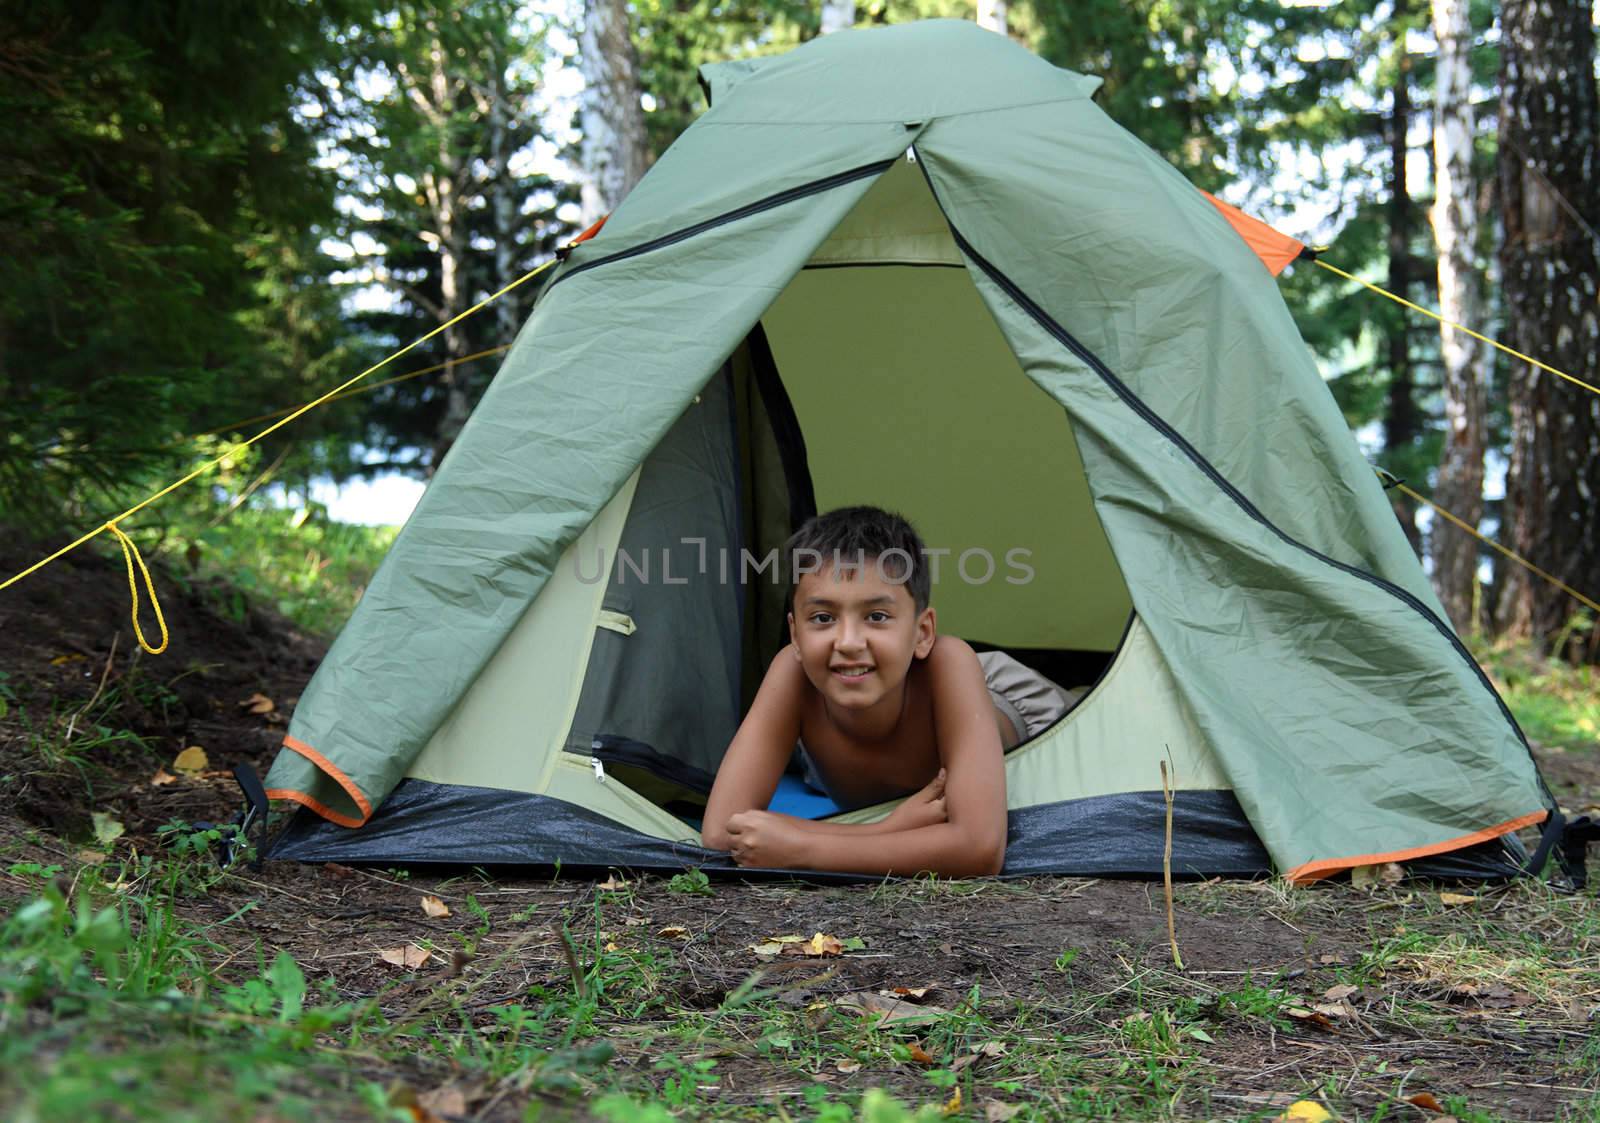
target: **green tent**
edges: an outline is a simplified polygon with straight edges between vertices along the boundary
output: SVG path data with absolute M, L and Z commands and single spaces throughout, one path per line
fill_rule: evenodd
M 780 57 L 705 67 L 710 105 L 604 224 L 553 272 L 514 348 L 297 707 L 268 789 L 306 807 L 271 852 L 313 860 L 671 866 L 719 862 L 698 846 L 697 809 L 765 666 L 784 642 L 784 592 L 763 562 L 810 512 L 864 502 L 903 511 L 944 556 L 933 596 L 942 630 L 1006 652 L 1087 696 L 1061 720 L 1008 754 L 1009 872 L 1150 873 L 1162 868 L 1162 760 L 1175 779 L 1175 869 L 1195 874 L 1278 870 L 1300 881 L 1380 860 L 1428 861 L 1438 871 L 1509 873 L 1523 854 L 1512 833 L 1556 810 L 1511 714 L 1452 630 L 1290 318 L 1273 279 L 1284 239 L 1213 202 L 1092 103 L 1097 80 L 1051 67 L 1003 37 L 961 22 L 938 21 L 828 35 Z

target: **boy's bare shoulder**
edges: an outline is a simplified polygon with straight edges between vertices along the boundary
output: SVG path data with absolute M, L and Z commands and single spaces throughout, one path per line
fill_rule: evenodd
M 929 668 L 949 666 L 968 666 L 977 664 L 977 654 L 968 643 L 957 636 L 945 634 L 938 636 L 924 661 Z

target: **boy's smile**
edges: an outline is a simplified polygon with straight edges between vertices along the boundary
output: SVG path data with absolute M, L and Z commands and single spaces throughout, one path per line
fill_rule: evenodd
M 934 611 L 928 607 L 919 612 L 905 583 L 887 578 L 873 558 L 861 566 L 832 566 L 800 576 L 789 618 L 791 638 L 805 673 L 840 722 L 853 727 L 858 736 L 869 736 L 881 724 L 887 732 L 899 718 L 904 699 L 905 680 L 913 659 L 925 657 L 934 641 Z

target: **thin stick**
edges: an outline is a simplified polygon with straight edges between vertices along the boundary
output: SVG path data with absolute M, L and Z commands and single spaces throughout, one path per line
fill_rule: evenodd
M 1172 872 L 1171 864 L 1173 843 L 1173 794 L 1168 781 L 1168 762 L 1164 760 L 1159 762 L 1165 806 L 1165 841 L 1163 857 L 1164 890 L 1169 938 L 1174 965 L 1179 971 L 1184 970 L 1176 935 Z

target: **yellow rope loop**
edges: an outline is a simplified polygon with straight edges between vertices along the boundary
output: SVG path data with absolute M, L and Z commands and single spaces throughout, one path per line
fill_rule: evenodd
M 1593 393 L 1600 395 L 1600 387 L 1595 386 L 1528 355 L 1502 344 L 1463 325 L 1447 319 L 1441 315 L 1328 263 L 1320 258 L 1314 258 L 1314 264 L 1339 276 L 1356 283 L 1407 308 L 1429 317 L 1442 324 L 1471 337 Z
M 142 649 L 152 655 L 162 654 L 168 646 L 169 634 L 151 576 L 136 545 L 113 520 L 104 526 L 115 536 L 122 548 L 125 560 L 131 599 L 131 618 L 135 636 Z M 160 647 L 152 647 L 143 633 L 138 619 L 140 599 L 135 576 L 135 563 L 143 577 L 161 634 Z

